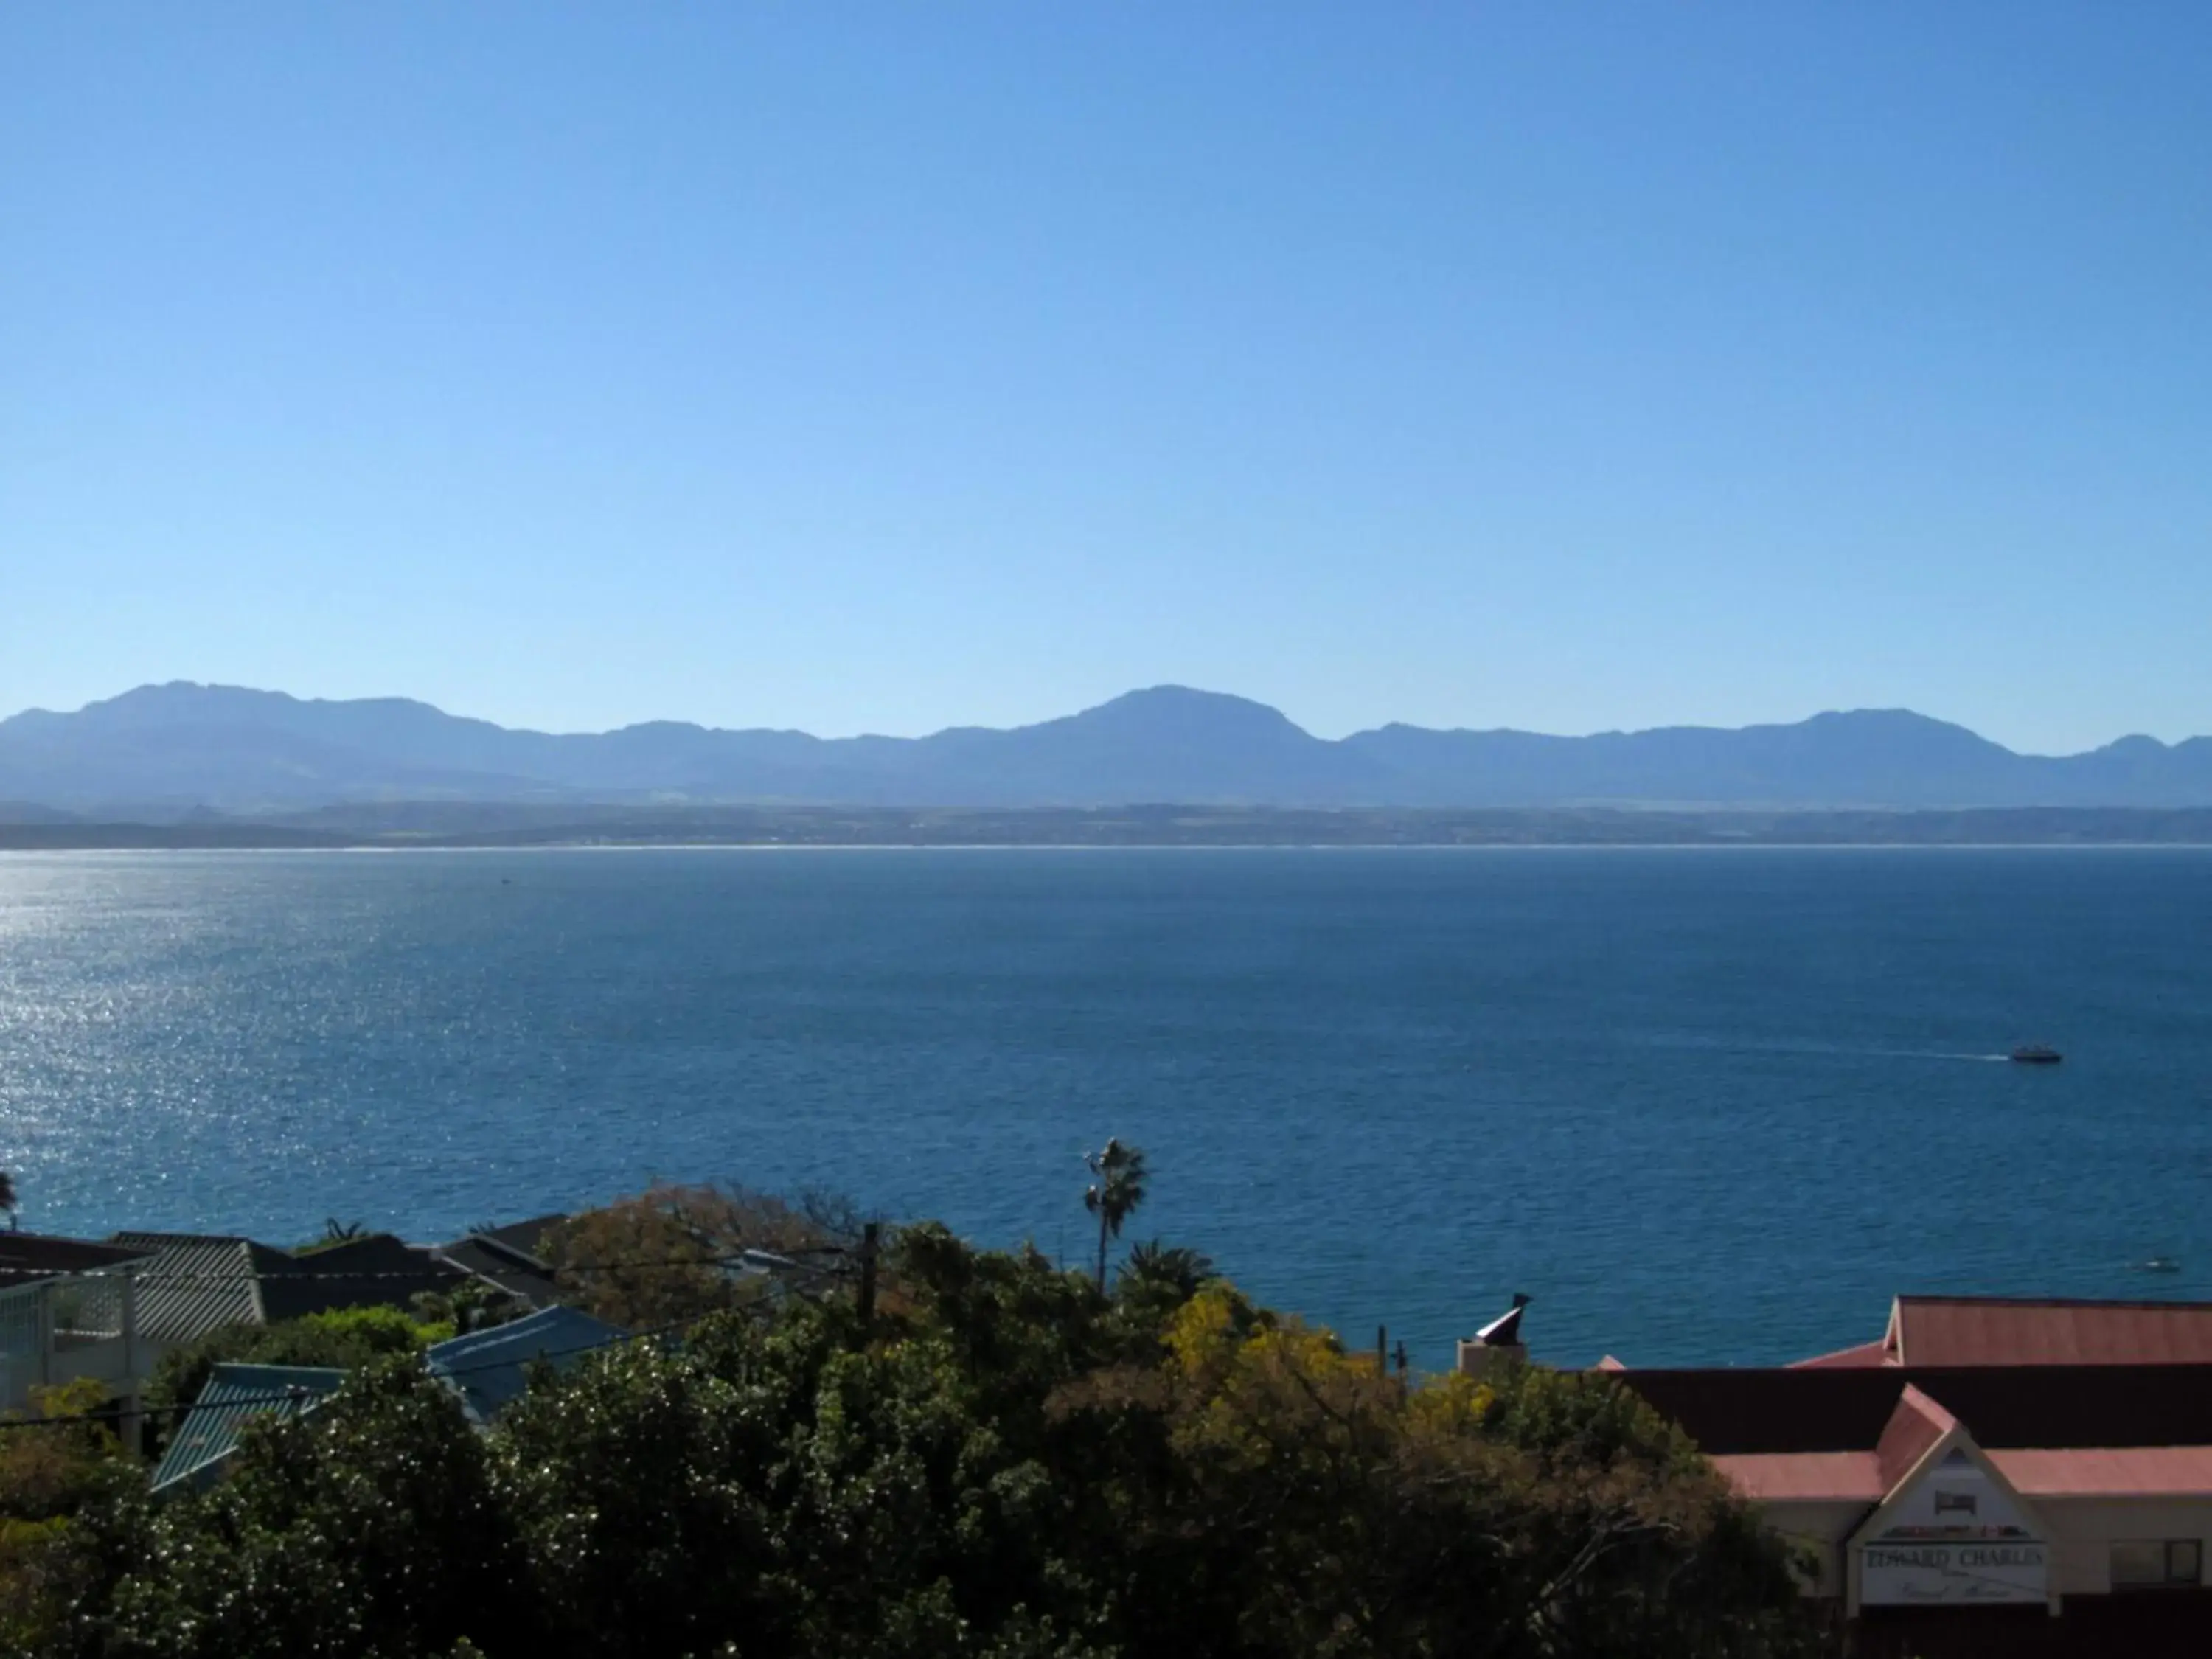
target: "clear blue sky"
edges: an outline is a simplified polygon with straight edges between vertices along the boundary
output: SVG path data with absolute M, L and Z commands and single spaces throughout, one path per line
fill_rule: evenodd
M 511 723 L 589 729 L 654 716 L 893 733 L 1043 718 L 1164 680 L 1244 692 L 1328 736 L 1389 720 L 1560 730 L 1794 719 L 1826 707 L 1912 705 L 2030 749 L 2212 730 L 2212 4 L 97 4 L 0 9 L 0 708 L 73 706 L 148 679 L 207 678 L 331 696 L 401 692 Z

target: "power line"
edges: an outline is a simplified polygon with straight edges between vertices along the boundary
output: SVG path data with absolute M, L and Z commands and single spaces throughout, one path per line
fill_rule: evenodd
M 444 1379 L 590 1352 L 665 1336 L 702 1322 L 710 1315 L 671 1323 L 645 1331 L 618 1333 L 612 1336 L 560 1349 L 540 1349 L 521 1357 L 441 1369 L 429 1374 Z M 198 1407 L 198 1401 L 162 1407 L 119 1407 L 46 1417 L 0 1419 L 0 1431 L 51 1427 L 187 1413 Z M 307 1391 L 295 1386 L 264 1394 L 235 1396 L 221 1403 L 226 1407 L 300 1401 Z M 720 1311 L 755 1314 L 757 1310 L 744 1307 Z
M 464 1277 L 490 1279 L 501 1273 L 519 1273 L 534 1271 L 522 1264 L 481 1269 L 465 1267 L 437 1256 L 419 1267 L 392 1269 L 137 1269 L 128 1264 L 111 1267 L 44 1271 L 15 1268 L 0 1261 L 0 1278 L 15 1272 L 25 1274 L 13 1285 L 0 1284 L 0 1290 L 39 1284 L 70 1284 L 89 1279 L 128 1279 L 136 1284 L 396 1280 L 416 1281 Z M 545 1273 L 579 1273 L 662 1267 L 760 1265 L 754 1258 L 794 1258 L 805 1256 L 858 1257 L 860 1251 L 851 1245 L 827 1244 L 783 1248 L 751 1247 L 730 1254 L 575 1262 L 545 1267 Z M 807 1265 L 792 1260 L 793 1267 Z
M 143 1405 L 103 1407 L 83 1413 L 33 1418 L 0 1418 L 0 1431 L 171 1415 L 193 1410 L 197 1401 L 161 1407 Z M 580 1264 L 562 1271 L 592 1272 L 741 1264 L 762 1252 L 749 1250 L 728 1255 L 633 1259 L 611 1262 Z M 565 1349 L 537 1351 L 526 1359 L 550 1359 L 662 1335 L 700 1322 L 696 1318 L 638 1333 L 629 1333 Z M 179 1277 L 248 1278 L 282 1280 L 296 1277 L 319 1277 L 329 1279 L 390 1278 L 420 1280 L 420 1272 L 368 1273 L 184 1275 Z M 770 1254 L 775 1256 L 828 1254 L 860 1260 L 865 1267 L 868 1252 L 829 1244 Z M 225 1405 L 281 1404 L 299 1398 L 299 1389 L 290 1389 L 264 1395 L 236 1397 Z M 435 1374 L 444 1376 L 465 1376 L 480 1370 L 495 1370 L 526 1362 L 509 1359 L 487 1362 L 477 1366 L 447 1368 Z M 787 1264 L 821 1279 L 844 1277 L 842 1262 L 818 1267 L 791 1262 Z M 740 1304 L 730 1309 L 715 1310 L 758 1317 L 774 1310 L 758 1304 Z

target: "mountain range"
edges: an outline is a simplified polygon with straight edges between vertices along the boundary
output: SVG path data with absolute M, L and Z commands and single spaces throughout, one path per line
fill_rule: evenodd
M 177 683 L 143 687 L 70 714 L 32 709 L 0 722 L 0 819 L 290 813 L 336 804 L 398 801 L 736 803 L 1010 808 L 1162 803 L 1314 807 L 1507 807 L 1619 805 L 1771 808 L 2177 807 L 2212 805 L 2212 738 L 2168 744 L 2138 736 L 2069 757 L 2021 755 L 1957 726 L 1900 709 L 1825 713 L 1795 724 L 1730 728 L 1675 727 L 1580 737 L 1389 726 L 1332 741 L 1313 737 L 1273 708 L 1240 697 L 1170 685 L 1133 692 L 1079 714 L 1014 729 L 952 728 L 923 738 L 817 738 L 802 732 L 653 722 L 591 735 L 507 729 L 405 699 L 302 700 L 278 692 Z

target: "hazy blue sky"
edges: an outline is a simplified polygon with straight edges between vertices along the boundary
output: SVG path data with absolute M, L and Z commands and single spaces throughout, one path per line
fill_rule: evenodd
M 71 706 L 151 678 L 216 679 L 334 696 L 399 691 L 506 721 L 580 729 L 662 715 L 844 732 L 1036 720 L 1170 679 L 1256 696 L 1327 736 L 1386 720 L 1553 729 L 1793 719 L 1826 707 L 1910 704 L 2030 748 L 2212 730 L 2212 4 L 2177 3 L 1114 4 L 13 4 L 0 13 L 0 708 Z

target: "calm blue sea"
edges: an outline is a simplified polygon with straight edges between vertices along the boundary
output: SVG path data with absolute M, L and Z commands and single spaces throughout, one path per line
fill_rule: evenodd
M 975 1239 L 1086 1258 L 1081 1151 L 1115 1133 L 1142 1145 L 1158 1173 L 1133 1232 L 1198 1244 L 1253 1291 L 1370 1342 L 1381 1322 L 1425 1365 L 1449 1364 L 1449 1343 L 1526 1290 L 1537 1352 L 1561 1362 L 1773 1362 L 1877 1334 L 1893 1291 L 1947 1289 L 2120 1296 L 2212 1295 L 2212 854 L 2190 851 L 1518 851 L 778 852 L 23 855 L 0 857 L 0 1165 L 17 1172 L 27 1224 L 54 1231 L 187 1226 L 301 1240 L 335 1216 L 418 1237 L 607 1198 L 657 1177 L 834 1186 L 896 1217 L 941 1216 Z M 2065 1066 L 2032 1070 L 1991 1058 L 2026 1040 L 2062 1047 Z

